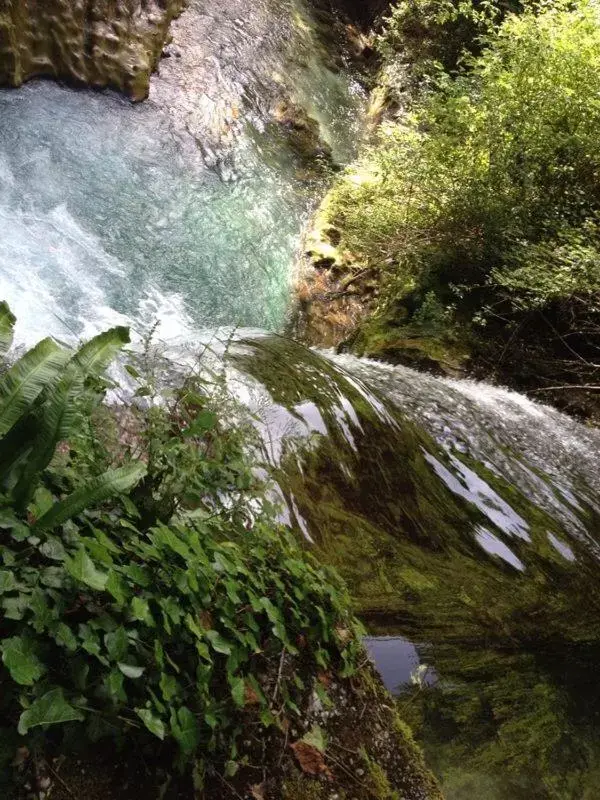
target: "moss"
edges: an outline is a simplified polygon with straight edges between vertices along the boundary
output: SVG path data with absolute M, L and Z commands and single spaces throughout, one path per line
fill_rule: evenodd
M 366 771 L 366 777 L 369 784 L 369 791 L 373 798 L 377 800 L 400 800 L 398 793 L 392 789 L 387 775 L 380 765 L 371 759 L 366 751 L 362 749 L 361 754 Z
M 284 782 L 281 796 L 282 800 L 326 800 L 330 795 L 330 788 L 328 784 L 298 773 Z M 346 800 L 347 794 L 342 790 L 335 790 L 339 800 Z
M 362 322 L 344 346 L 358 355 L 404 365 L 442 375 L 460 376 L 465 373 L 470 357 L 470 344 L 464 336 L 460 337 L 452 326 L 444 329 L 443 324 L 429 329 L 425 326 L 415 326 L 406 323 L 407 311 L 399 309 L 392 314 L 374 315 Z

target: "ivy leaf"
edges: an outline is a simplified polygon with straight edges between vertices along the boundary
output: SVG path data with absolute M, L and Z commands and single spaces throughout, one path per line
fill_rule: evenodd
M 161 740 L 164 740 L 166 732 L 164 722 L 156 716 L 148 709 L 136 708 L 135 712 L 143 722 L 147 729 Z
M 199 726 L 195 717 L 187 707 L 182 707 L 177 712 L 171 711 L 171 727 L 174 738 L 178 741 L 182 751 L 186 754 L 192 754 L 198 747 L 200 740 Z
M 125 604 L 127 600 L 127 588 L 125 582 L 117 572 L 113 569 L 111 569 L 108 574 L 106 585 L 106 589 L 115 599 L 120 604 Z
M 98 570 L 84 548 L 80 547 L 74 558 L 68 557 L 65 561 L 65 567 L 68 573 L 76 580 L 98 591 L 103 591 L 106 587 L 108 575 Z
M 230 643 L 225 639 L 215 630 L 210 630 L 205 633 L 215 651 L 226 655 L 230 655 L 232 651 Z
M 34 652 L 32 642 L 24 637 L 15 636 L 4 641 L 1 647 L 3 663 L 9 671 L 14 681 L 21 685 L 33 685 L 42 675 L 45 671 L 45 667 Z
M 106 685 L 109 692 L 113 699 L 126 703 L 127 697 L 123 687 L 124 681 L 124 676 L 119 670 L 113 669 L 105 680 Z
M 127 633 L 124 627 L 120 626 L 115 631 L 108 633 L 104 636 L 104 643 L 112 660 L 117 661 L 121 661 L 127 652 L 128 646 L 128 638 Z
M 69 627 L 65 623 L 60 623 L 56 631 L 55 636 L 56 640 L 67 648 L 71 652 L 76 652 L 78 645 L 77 639 Z
M 50 536 L 39 548 L 41 553 L 46 557 L 52 560 L 58 561 L 62 561 L 65 559 L 66 553 L 62 542 L 58 539 Z
M 37 700 L 21 714 L 18 725 L 18 731 L 20 735 L 26 735 L 31 728 L 41 725 L 48 725 L 64 723 L 70 721 L 81 721 L 85 718 L 82 712 L 72 706 L 65 700 L 62 689 L 55 689 L 50 691 Z
M 132 605 L 132 614 L 135 619 L 149 626 L 154 627 L 154 620 L 150 611 L 148 601 L 136 596 L 132 600 L 131 607 Z
M 16 581 L 12 572 L 2 570 L 0 573 L 0 594 L 6 593 L 14 590 L 16 586 Z
M 237 707 L 242 708 L 245 704 L 245 691 L 246 685 L 244 679 L 240 677 L 230 679 L 231 695 Z
M 118 662 L 117 666 L 125 676 L 132 679 L 136 679 L 142 676 L 146 668 L 135 665 L 127 664 L 122 662 Z

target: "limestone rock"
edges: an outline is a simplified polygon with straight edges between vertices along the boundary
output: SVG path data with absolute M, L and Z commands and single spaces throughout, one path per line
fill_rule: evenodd
M 0 85 L 18 86 L 32 77 L 50 77 L 95 87 L 111 87 L 125 93 L 135 100 L 143 100 L 148 93 L 150 75 L 156 67 L 168 37 L 170 21 L 182 10 L 185 0 L 0 0 Z

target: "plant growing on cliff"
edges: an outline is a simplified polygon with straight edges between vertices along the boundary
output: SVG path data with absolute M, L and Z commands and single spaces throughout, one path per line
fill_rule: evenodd
M 104 737 L 164 745 L 162 757 L 194 770 L 199 784 L 206 762 L 230 776 L 241 766 L 237 740 L 245 724 L 261 731 L 282 726 L 295 714 L 315 675 L 332 667 L 348 676 L 355 670 L 359 646 L 345 588 L 335 574 L 301 551 L 288 531 L 278 526 L 248 463 L 240 437 L 229 436 L 200 381 L 190 379 L 165 402 L 128 409 L 138 418 L 130 444 L 108 430 L 123 410 L 101 409 L 101 371 L 129 337 L 119 329 L 97 337 L 74 354 L 47 339 L 16 362 L 0 378 L 0 419 L 4 435 L 2 455 L 3 491 L 0 510 L 1 702 L 0 755 L 9 761 L 24 743 L 31 751 L 59 746 L 73 737 L 91 742 Z M 15 321 L 6 306 L 2 306 L 0 337 L 6 353 Z M 152 392 L 135 366 L 130 367 L 142 399 Z
M 600 16 L 597 4 L 584 0 L 576 5 L 559 3 L 508 17 L 496 33 L 489 36 L 481 56 L 471 61 L 469 71 L 442 82 L 437 90 L 414 105 L 411 116 L 383 127 L 378 144 L 367 153 L 361 165 L 337 185 L 332 204 L 332 221 L 343 234 L 342 245 L 382 277 L 384 306 L 398 319 L 418 315 L 422 303 L 434 293 L 443 308 L 455 307 L 457 323 L 482 322 L 514 350 L 525 324 L 540 331 L 540 347 L 547 349 L 549 336 L 562 365 L 574 357 L 591 364 L 598 340 L 597 216 L 600 210 L 598 175 L 600 170 L 600 113 L 597 99 L 600 92 Z

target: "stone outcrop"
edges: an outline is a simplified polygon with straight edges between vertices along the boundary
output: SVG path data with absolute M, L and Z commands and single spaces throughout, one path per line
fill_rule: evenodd
M 135 100 L 144 99 L 148 93 L 150 76 L 157 64 L 169 34 L 169 24 L 181 10 L 186 0 L 0 0 L 0 85 L 18 86 L 32 77 L 50 77 L 94 87 L 111 87 L 125 93 Z

